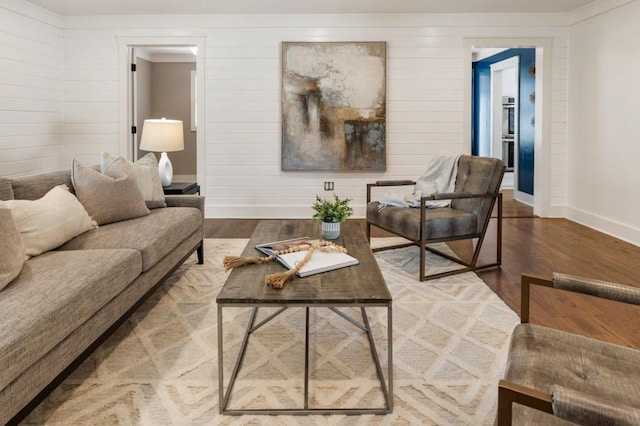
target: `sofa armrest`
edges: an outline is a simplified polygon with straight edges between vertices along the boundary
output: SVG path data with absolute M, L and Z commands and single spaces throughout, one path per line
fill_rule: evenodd
M 165 201 L 168 207 L 192 207 L 200 209 L 204 216 L 204 197 L 197 195 L 165 195 Z
M 553 385 L 551 389 L 553 414 L 557 417 L 579 424 L 626 425 L 636 425 L 640 424 L 640 409 L 620 403 L 615 404 L 601 398 L 559 385 Z

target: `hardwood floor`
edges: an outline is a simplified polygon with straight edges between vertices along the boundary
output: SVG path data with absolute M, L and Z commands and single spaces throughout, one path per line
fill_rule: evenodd
M 518 313 L 520 309 L 520 275 L 524 272 L 550 277 L 553 272 L 561 272 L 627 284 L 640 287 L 640 248 L 565 219 L 544 219 L 533 217 L 531 207 L 520 205 L 505 195 L 503 227 L 503 267 L 478 272 L 479 277 L 509 306 Z M 611 302 L 557 290 L 537 288 L 531 292 L 531 321 L 537 323 L 623 345 L 640 349 L 640 307 Z M 211 238 L 249 238 L 258 221 L 254 219 L 207 219 L 205 225 L 205 236 Z M 495 219 L 493 219 L 482 252 L 480 262 L 495 259 Z M 467 242 L 467 247 L 460 245 L 453 247 L 457 252 L 469 251 L 471 243 Z M 385 232 L 373 229 L 372 236 L 385 236 Z M 415 285 L 429 285 L 428 281 L 423 284 L 417 281 Z

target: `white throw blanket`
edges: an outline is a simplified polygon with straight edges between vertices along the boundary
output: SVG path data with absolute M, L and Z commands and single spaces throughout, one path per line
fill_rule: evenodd
M 433 156 L 429 163 L 425 172 L 417 181 L 413 193 L 409 194 L 387 193 L 381 197 L 379 208 L 384 208 L 385 206 L 406 207 L 420 207 L 420 200 L 422 196 L 428 196 L 439 193 L 453 192 L 455 188 L 455 183 L 457 172 L 457 166 L 460 153 L 454 154 L 441 154 Z M 451 200 L 432 200 L 425 203 L 428 208 L 436 208 L 449 206 Z

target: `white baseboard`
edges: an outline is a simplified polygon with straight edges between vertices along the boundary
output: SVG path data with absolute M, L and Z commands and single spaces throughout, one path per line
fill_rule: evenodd
M 514 191 L 514 198 L 518 201 L 528 205 L 532 207 L 534 206 L 534 196 L 521 191 L 515 190 Z
M 205 218 L 225 218 L 248 219 L 311 219 L 313 212 L 312 207 L 280 205 L 221 205 L 205 204 Z M 359 206 L 353 206 L 354 213 L 352 218 L 365 218 L 365 208 L 363 204 Z
M 513 189 L 514 187 L 514 173 L 512 172 L 506 172 L 504 175 L 501 185 L 501 189 Z
M 604 233 L 637 246 L 640 246 L 640 229 L 593 214 L 576 208 L 566 207 L 567 218 L 588 227 Z

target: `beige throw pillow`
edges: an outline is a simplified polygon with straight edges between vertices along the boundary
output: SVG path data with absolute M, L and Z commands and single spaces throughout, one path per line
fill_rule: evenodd
M 100 225 L 121 221 L 147 215 L 150 211 L 146 206 L 142 195 L 134 179 L 130 168 L 123 159 L 117 160 L 106 170 L 106 174 L 102 174 L 96 170 L 82 165 L 74 158 L 72 170 L 72 180 L 77 197 L 92 218 Z
M 154 153 L 149 153 L 139 159 L 134 163 L 124 160 L 130 167 L 137 185 L 145 200 L 147 207 L 151 209 L 166 207 L 164 193 L 160 178 L 158 171 L 158 163 Z M 103 174 L 117 159 L 122 158 L 113 154 L 102 152 L 101 157 L 100 169 Z
M 21 238 L 10 210 L 6 208 L 0 208 L 0 290 L 7 286 L 12 280 L 18 276 L 23 266 L 25 258 L 25 249 Z
M 11 209 L 12 216 L 23 240 L 26 256 L 36 256 L 59 246 L 73 238 L 97 226 L 91 219 L 82 205 L 70 191 L 66 185 L 60 185 L 53 188 L 38 200 L 18 200 L 0 201 L 0 206 Z

